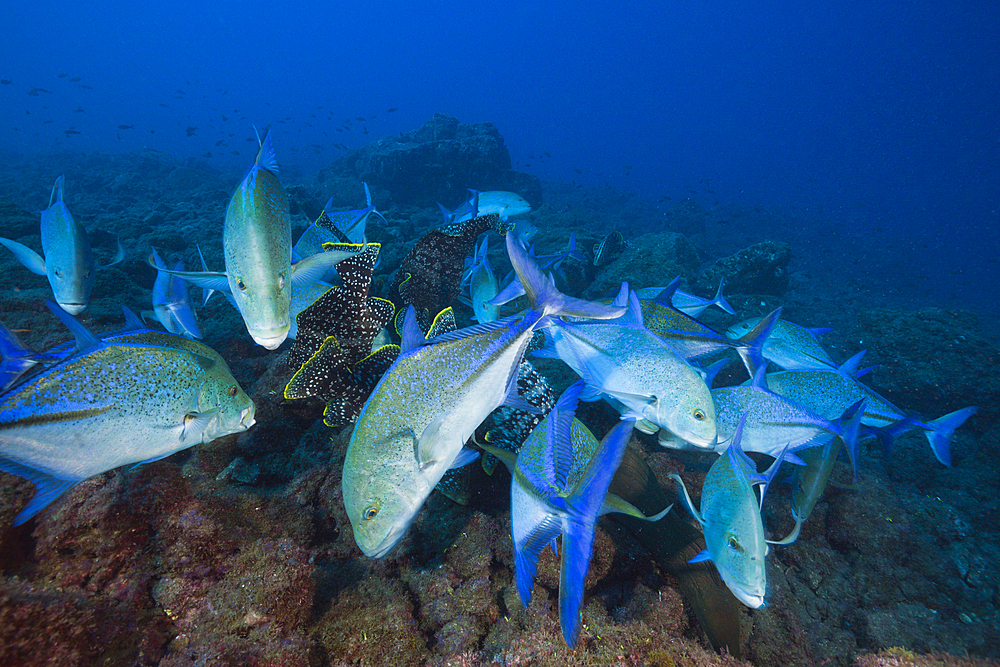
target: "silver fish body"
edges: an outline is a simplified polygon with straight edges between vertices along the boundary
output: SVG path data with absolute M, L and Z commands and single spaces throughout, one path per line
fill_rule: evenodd
M 151 345 L 140 342 L 98 342 L 87 349 L 69 356 L 0 395 L 0 469 L 35 481 L 39 491 L 15 522 L 22 523 L 73 484 L 118 466 L 157 459 L 200 443 L 249 428 L 254 422 L 254 405 L 234 379 L 224 361 L 210 348 L 190 339 L 158 333 L 176 346 Z
M 41 242 L 47 276 L 57 303 L 70 314 L 77 315 L 87 308 L 94 281 L 95 262 L 86 230 L 75 220 L 63 201 L 64 176 L 60 176 L 53 188 L 50 205 L 41 215 Z
M 516 399 L 517 370 L 534 330 L 549 323 L 553 315 L 563 313 L 601 317 L 618 317 L 623 309 L 585 303 L 559 294 L 530 260 L 510 234 L 506 242 L 513 266 L 525 283 L 534 307 L 523 316 L 440 335 L 425 345 L 415 346 L 404 337 L 404 350 L 378 383 L 362 410 L 350 439 L 343 470 L 343 498 L 358 546 L 370 557 L 383 558 L 399 543 L 435 485 L 458 458 L 465 443 L 486 416 L 502 404 Z M 410 332 L 417 327 L 411 309 L 406 327 Z
M 250 334 L 257 343 L 268 349 L 275 349 L 286 339 L 290 324 L 291 284 L 291 229 L 288 202 L 284 190 L 277 177 L 269 133 L 262 145 L 257 159 L 231 197 L 226 213 L 223 231 L 223 249 L 230 290 Z

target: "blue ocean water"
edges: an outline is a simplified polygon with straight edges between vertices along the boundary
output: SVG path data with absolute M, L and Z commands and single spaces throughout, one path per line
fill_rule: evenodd
M 876 289 L 895 290 L 946 304 L 996 310 L 1000 174 L 997 121 L 1000 104 L 1000 11 L 993 3 L 846 2 L 825 8 L 794 2 L 754 3 L 516 3 L 500 6 L 460 2 L 339 4 L 186 2 L 127 7 L 112 3 L 17 3 L 6 9 L 0 52 L 0 80 L 0 147 L 28 155 L 54 150 L 125 152 L 147 147 L 184 157 L 211 154 L 210 164 L 242 171 L 252 150 L 253 125 L 274 127 L 284 169 L 308 173 L 324 166 L 341 153 L 334 143 L 352 148 L 419 126 L 435 112 L 450 113 L 466 123 L 489 121 L 500 127 L 517 168 L 550 179 L 610 185 L 662 202 L 699 190 L 702 205 L 731 202 L 781 208 L 800 218 L 802 228 L 841 226 L 858 237 L 850 253 L 861 258 Z

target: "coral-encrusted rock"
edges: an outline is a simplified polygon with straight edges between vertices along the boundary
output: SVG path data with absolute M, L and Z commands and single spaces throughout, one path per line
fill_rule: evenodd
M 454 208 L 468 197 L 467 188 L 482 190 L 505 190 L 517 192 L 535 207 L 541 203 L 541 184 L 537 177 L 512 171 L 509 152 L 496 126 L 491 123 L 462 124 L 453 116 L 438 113 L 418 130 L 382 139 L 342 157 L 319 176 L 321 182 L 333 178 L 353 177 L 388 191 L 394 203 L 434 207 L 437 200 Z M 388 203 L 379 201 L 380 208 Z
M 779 296 L 783 295 L 787 289 L 789 280 L 787 267 L 792 257 L 791 246 L 783 242 L 766 241 L 749 247 L 729 257 L 720 259 L 704 271 L 700 283 L 707 289 L 712 289 L 719 284 L 720 278 L 725 278 L 726 288 L 729 293 L 765 294 Z
M 584 293 L 585 298 L 600 298 L 617 291 L 623 281 L 629 281 L 630 286 L 637 288 L 655 286 L 664 286 L 679 275 L 691 275 L 696 269 L 699 263 L 699 257 L 695 248 L 685 236 L 673 232 L 644 234 L 629 243 L 630 247 L 626 249 L 612 261 L 609 265 L 599 272 L 590 286 Z

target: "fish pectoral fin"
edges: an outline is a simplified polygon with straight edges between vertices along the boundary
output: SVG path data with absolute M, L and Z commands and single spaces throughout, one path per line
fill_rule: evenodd
M 711 557 L 707 549 L 701 551 L 688 561 L 688 563 L 697 563 L 707 561 L 712 561 Z
M 672 508 L 673 503 L 660 512 L 650 516 L 645 515 L 637 508 L 629 502 L 610 492 L 608 492 L 603 501 L 600 513 L 602 515 L 608 513 L 621 513 L 642 520 L 652 522 L 658 521 L 668 514 Z
M 102 269 L 111 267 L 122 262 L 124 258 L 124 250 L 122 245 L 120 242 L 120 238 L 116 237 L 116 251 L 110 263 L 99 267 L 98 268 Z
M 357 245 L 358 250 L 347 251 L 341 250 L 334 250 L 326 251 L 307 257 L 292 265 L 291 271 L 292 286 L 301 287 L 312 283 L 321 280 L 328 270 L 341 261 L 355 255 L 364 249 L 365 245 Z
M 0 244 L 8 248 L 24 266 L 37 275 L 46 275 L 45 261 L 37 252 L 18 242 L 3 238 L 0 238 Z
M 179 277 L 199 287 L 205 289 L 230 293 L 230 288 L 228 275 L 224 272 L 207 272 L 181 271 L 162 269 L 157 270 Z M 146 262 L 153 268 L 157 268 L 151 256 Z
M 421 469 L 425 469 L 436 462 L 446 457 L 449 443 L 446 438 L 442 437 L 441 432 L 446 418 L 442 415 L 431 422 L 423 431 L 415 444 L 415 452 L 418 463 Z
M 480 454 L 476 451 L 466 447 L 463 448 L 449 469 L 455 469 L 460 468 L 471 463 L 479 458 Z
M 198 435 L 202 433 L 207 427 L 211 420 L 218 416 L 220 410 L 218 408 L 204 412 L 189 412 L 184 415 L 182 430 L 179 441 L 184 442 L 190 434 Z

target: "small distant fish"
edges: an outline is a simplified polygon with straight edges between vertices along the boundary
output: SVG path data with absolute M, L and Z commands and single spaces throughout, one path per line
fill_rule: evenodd
M 117 129 L 123 130 L 128 129 L 134 129 L 134 125 L 119 125 Z
M 63 131 L 66 136 L 75 135 L 81 134 L 81 132 L 76 130 L 72 128 L 70 128 Z
M 174 90 L 177 94 L 184 95 L 186 94 L 185 91 L 178 89 Z
M 393 107 L 388 109 L 387 108 L 387 113 L 391 113 L 397 111 L 398 109 L 397 107 Z M 10 82 L 5 82 L 8 83 Z
M 630 246 L 619 231 L 612 231 L 593 248 L 594 258 L 593 262 L 594 266 L 603 266 L 608 264 L 616 257 Z
M 83 113 L 86 111 L 81 107 L 83 106 L 78 106 L 77 109 L 74 110 L 75 113 Z
M 68 74 L 66 73 L 61 73 L 57 75 L 57 78 L 64 78 L 68 76 Z
M 92 86 L 82 84 L 78 84 L 78 87 L 84 89 L 92 89 Z
M 80 77 L 76 76 L 78 77 L 73 77 L 69 79 L 69 82 L 77 82 L 81 80 L 81 77 Z
M 12 251 L 20 262 L 33 273 L 47 276 L 56 301 L 62 309 L 73 315 L 79 314 L 87 308 L 94 281 L 95 264 L 88 235 L 83 226 L 76 222 L 63 201 L 64 177 L 60 176 L 53 185 L 48 208 L 41 213 L 41 234 L 42 256 L 23 244 L 0 237 L 0 243 Z M 118 251 L 110 266 L 122 261 L 124 252 L 119 241 Z
M 0 85 L 12 85 L 14 81 L 7 79 L 0 79 Z
M 185 129 L 186 135 L 187 136 L 193 136 L 198 129 L 198 127 L 196 126 L 187 126 L 186 131 Z
M 4 435 L 0 440 L 0 470 L 28 479 L 37 487 L 34 496 L 13 520 L 20 526 L 80 481 L 120 466 L 159 459 L 186 448 L 250 428 L 254 423 L 254 406 L 215 351 L 194 341 L 185 344 L 195 348 L 99 341 L 84 326 L 49 301 L 50 309 L 72 330 L 77 341 L 76 351 L 0 395 L 0 421 Z
M 27 94 L 30 96 L 38 96 L 39 93 L 46 93 L 51 94 L 51 91 L 43 88 L 36 88 L 34 87 L 29 90 Z
M 206 152 L 202 154 L 201 153 L 200 157 L 205 158 L 212 158 L 213 156 L 211 152 Z

